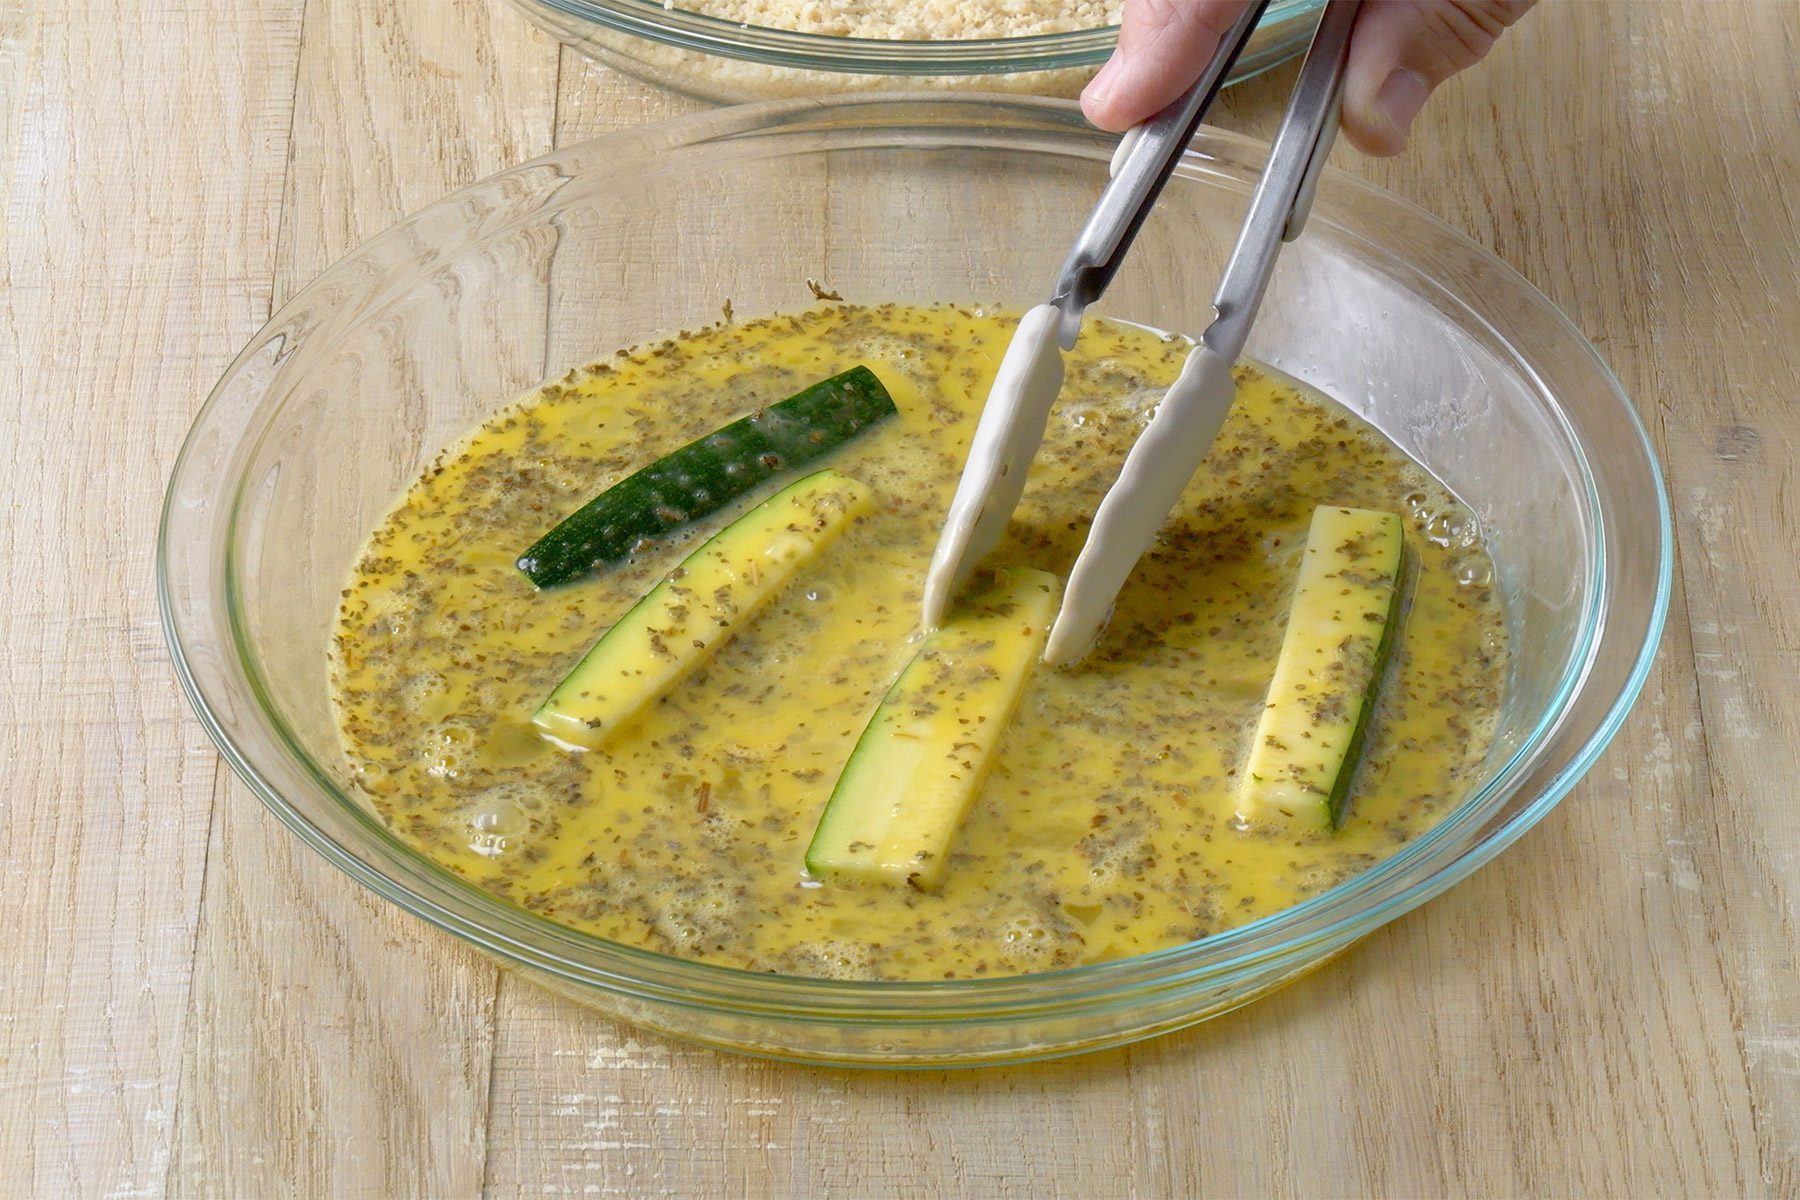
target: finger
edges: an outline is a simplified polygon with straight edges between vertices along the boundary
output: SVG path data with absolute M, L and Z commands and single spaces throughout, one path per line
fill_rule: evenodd
M 1125 0 L 1117 50 L 1083 92 L 1080 101 L 1087 118 L 1102 129 L 1122 131 L 1162 110 L 1192 84 L 1200 74 L 1224 33 L 1247 7 L 1249 0 Z
M 1345 79 L 1341 130 L 1352 143 L 1370 155 L 1385 156 L 1398 153 L 1417 114 L 1432 91 L 1450 77 L 1482 60 L 1499 36 L 1530 9 L 1535 0 L 1365 0 L 1354 29 Z

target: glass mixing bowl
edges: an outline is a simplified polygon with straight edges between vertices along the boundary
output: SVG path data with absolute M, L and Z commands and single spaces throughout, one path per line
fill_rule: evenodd
M 905 87 L 1018 92 L 1051 96 L 1074 96 L 1110 54 L 1118 36 L 1116 26 L 1028 37 L 923 41 L 876 40 L 804 33 L 738 24 L 668 6 L 660 0 L 514 0 L 534 23 L 584 55 L 635 77 L 705 99 L 732 101 Z M 1273 0 L 1236 67 L 1230 82 L 1249 78 L 1299 52 L 1307 44 L 1324 0 Z
M 365 535 L 438 449 L 545 376 L 657 334 L 714 321 L 727 299 L 744 315 L 808 304 L 808 275 L 853 300 L 964 298 L 1027 304 L 1041 299 L 1105 175 L 1113 144 L 1064 101 L 890 95 L 715 110 L 564 149 L 451 195 L 376 238 L 298 293 L 236 359 L 198 416 L 169 484 L 158 558 L 163 616 L 178 672 L 208 730 L 239 775 L 299 837 L 375 892 L 569 995 L 631 1022 L 716 1046 L 809 1061 L 894 1065 L 1009 1061 L 1108 1046 L 1186 1025 L 1247 1003 L 1468 875 L 1544 816 L 1602 751 L 1642 684 L 1664 618 L 1672 562 L 1667 502 L 1646 436 L 1614 378 L 1570 322 L 1512 270 L 1428 214 L 1340 173 L 1327 172 L 1305 237 L 1284 250 L 1248 352 L 1340 399 L 1436 473 L 1478 513 L 1496 561 L 1515 649 L 1498 736 L 1478 786 L 1443 823 L 1387 861 L 1298 907 L 1195 943 L 1131 959 L 1025 977 L 920 983 L 843 982 L 761 975 L 657 955 L 572 932 L 485 894 L 401 844 L 352 793 L 327 696 L 326 644 L 341 585 Z M 1259 143 L 1207 129 L 1179 169 L 1101 308 L 1109 315 L 1194 334 L 1211 316 L 1210 296 L 1265 152 Z

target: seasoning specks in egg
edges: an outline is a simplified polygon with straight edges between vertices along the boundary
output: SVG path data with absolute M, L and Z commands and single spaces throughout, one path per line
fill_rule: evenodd
M 1474 514 L 1367 425 L 1321 395 L 1259 366 L 1240 365 L 1237 402 L 1210 456 L 1125 588 L 1098 650 L 1079 668 L 1034 671 L 935 891 L 811 879 L 802 867 L 806 843 L 864 725 L 918 646 L 922 577 L 980 408 L 1017 314 L 968 306 L 831 304 L 791 317 L 732 320 L 577 369 L 504 410 L 426 470 L 370 539 L 346 589 L 330 653 L 336 713 L 354 779 L 400 838 L 482 888 L 565 925 L 621 943 L 752 970 L 843 978 L 929 979 L 1045 970 L 1162 949 L 1276 912 L 1370 867 L 1442 818 L 1462 797 L 1487 751 L 1507 665 L 1505 627 Z M 646 544 L 629 560 L 577 583 L 540 592 L 513 565 L 522 549 L 610 484 L 714 429 L 859 363 L 875 370 L 900 410 L 826 460 L 874 492 L 873 509 L 731 639 L 598 751 L 572 752 L 537 735 L 532 714 L 601 634 L 689 554 L 782 482 Z M 1399 512 L 1417 571 L 1342 825 L 1326 834 L 1241 826 L 1233 811 L 1238 771 L 1265 699 L 1311 514 L 1320 503 Z M 1066 575 L 1099 499 L 1188 346 L 1134 326 L 1090 319 L 1068 365 L 1058 410 L 1009 533 L 990 561 Z

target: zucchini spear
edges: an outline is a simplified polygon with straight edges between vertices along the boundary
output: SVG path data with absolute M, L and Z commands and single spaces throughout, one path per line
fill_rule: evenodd
M 609 488 L 547 532 L 517 560 L 517 567 L 540 588 L 568 583 L 630 556 L 640 543 L 712 513 L 777 474 L 814 461 L 897 411 L 880 379 L 860 365 L 683 446 Z
M 887 693 L 862 734 L 835 787 L 806 854 L 806 866 L 814 875 L 858 878 L 929 889 L 941 882 L 959 825 L 978 794 L 1044 642 L 1060 594 L 1057 578 L 1042 571 L 1006 568 L 992 590 L 970 600 L 930 635 Z
M 1401 518 L 1389 512 L 1322 506 L 1314 511 L 1286 631 L 1265 705 L 1252 740 L 1237 799 L 1237 817 L 1246 824 L 1290 822 L 1327 831 L 1338 825 L 1359 760 L 1368 722 L 1399 624 L 1405 554 Z
M 757 611 L 872 507 L 872 493 L 861 483 L 827 468 L 801 479 L 742 516 L 688 556 L 675 571 L 648 593 L 600 638 L 538 710 L 532 722 L 557 742 L 598 750 L 613 732 L 677 685 L 754 617 Z

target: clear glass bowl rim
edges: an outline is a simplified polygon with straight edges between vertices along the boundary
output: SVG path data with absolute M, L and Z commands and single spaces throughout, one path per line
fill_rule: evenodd
M 1118 26 L 1007 38 L 915 40 L 855 38 L 739 24 L 713 16 L 664 6 L 659 0 L 529 0 L 562 16 L 677 48 L 767 65 L 842 72 L 904 75 L 985 74 L 1051 70 L 1098 65 L 1116 45 Z M 1262 28 L 1278 27 L 1321 9 L 1325 0 L 1272 0 L 1260 24 Z
M 345 873 L 403 909 L 505 960 L 620 997 L 788 1021 L 945 1023 L 1027 1021 L 1097 1006 L 1127 1005 L 1146 995 L 1297 969 L 1422 903 L 1470 875 L 1522 836 L 1566 795 L 1616 734 L 1647 678 L 1666 620 L 1672 581 L 1672 530 L 1666 489 L 1649 435 L 1610 369 L 1571 321 L 1521 275 L 1454 228 L 1395 194 L 1328 167 L 1331 189 L 1357 191 L 1426 224 L 1495 271 L 1592 361 L 1637 437 L 1654 479 L 1659 566 L 1652 615 L 1625 684 L 1547 788 L 1509 819 L 1418 878 L 1372 904 L 1357 903 L 1500 805 L 1521 761 L 1554 728 L 1592 659 L 1603 612 L 1593 603 L 1555 705 L 1495 778 L 1402 852 L 1300 905 L 1192 943 L 1125 959 L 1029 975 L 938 981 L 848 981 L 773 975 L 659 954 L 585 935 L 496 898 L 405 846 L 305 753 L 272 707 L 233 615 L 234 680 L 300 767 L 366 838 L 356 849 L 341 843 L 282 794 L 231 735 L 229 722 L 200 686 L 185 644 L 184 627 L 197 616 L 178 607 L 170 582 L 174 557 L 184 551 L 170 537 L 172 514 L 193 472 L 193 459 L 237 376 L 332 285 L 339 268 L 390 247 L 416 250 L 415 231 L 431 217 L 513 177 L 562 169 L 567 160 L 615 146 L 614 166 L 624 168 L 629 151 L 696 146 L 779 130 L 788 118 L 849 118 L 836 128 L 852 128 L 857 111 L 878 113 L 888 105 L 914 117 L 939 111 L 944 127 L 974 121 L 985 105 L 1010 116 L 992 135 L 1017 137 L 1019 148 L 1041 153 L 1046 137 L 1095 142 L 1086 155 L 1104 163 L 1109 153 L 1071 102 L 997 95 L 900 92 L 840 98 L 774 100 L 719 109 L 621 131 L 538 157 L 454 192 L 364 243 L 288 299 L 232 363 L 198 412 L 172 471 L 160 524 L 156 567 L 161 620 L 178 677 L 207 732 L 235 772 L 285 824 Z M 1182 170 L 1222 172 L 1221 163 L 1250 171 L 1266 157 L 1266 144 L 1207 126 L 1196 139 Z M 364 859 L 358 848 L 405 868 L 407 880 L 397 879 Z M 1595 539 L 1589 596 L 1600 594 L 1602 547 Z M 1331 204 L 1323 194 L 1312 221 L 1331 224 Z M 233 585 L 228 561 L 219 574 L 227 594 Z

